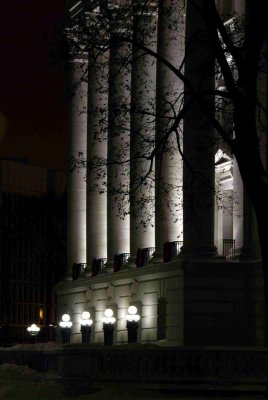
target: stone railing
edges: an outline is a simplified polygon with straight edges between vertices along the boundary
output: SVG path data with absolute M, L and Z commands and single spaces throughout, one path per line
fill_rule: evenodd
M 223 239 L 223 256 L 230 260 L 234 260 L 235 258 L 235 240 L 233 239 Z
M 92 275 L 93 277 L 102 273 L 103 273 L 105 267 L 106 261 L 107 263 L 107 258 L 102 258 L 96 259 L 95 257 L 92 261 Z
M 211 349 L 163 348 L 147 348 L 141 345 L 128 348 L 119 347 L 94 349 L 91 350 L 76 346 L 66 348 L 59 356 L 59 373 L 63 376 L 87 376 L 92 379 L 103 381 L 115 380 L 165 382 L 177 383 L 192 380 L 197 381 L 232 382 L 243 381 L 248 384 L 252 381 L 266 382 L 268 374 L 268 350 L 244 349 Z
M 151 345 L 137 345 L 106 347 L 99 345 L 81 345 L 64 345 L 62 350 L 44 351 L 10 351 L 0 350 L 0 363 L 10 362 L 22 365 L 27 365 L 39 371 L 47 371 L 52 370 L 57 371 L 60 377 L 66 381 L 84 380 L 86 382 L 132 382 L 157 385 L 166 384 L 178 387 L 185 385 L 192 390 L 196 388 L 203 388 L 211 390 L 234 390 L 241 389 L 249 392 L 256 391 L 260 393 L 264 391 L 267 383 L 268 371 L 268 348 L 184 348 L 165 348 Z
M 73 263 L 72 268 L 72 276 L 73 280 L 76 280 L 80 278 L 85 270 L 87 266 L 87 264 L 85 263 Z
M 119 254 L 115 254 L 114 257 L 114 272 L 117 272 L 125 268 L 130 257 L 130 253 L 121 253 Z
M 144 248 L 140 249 L 140 247 L 137 251 L 135 263 L 137 267 L 138 268 L 143 266 L 150 262 L 153 256 L 153 254 L 155 251 L 155 247 L 147 247 L 149 248 Z
M 179 255 L 182 247 L 183 245 L 183 241 L 174 241 L 168 242 L 168 241 L 163 244 L 163 262 L 170 262 L 172 259 L 173 258 Z

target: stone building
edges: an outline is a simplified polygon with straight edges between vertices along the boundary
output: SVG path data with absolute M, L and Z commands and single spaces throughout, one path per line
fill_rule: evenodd
M 57 285 L 58 303 L 58 315 L 69 313 L 73 322 L 72 341 L 81 342 L 79 321 L 84 310 L 89 311 L 93 320 L 93 342 L 103 342 L 102 318 L 106 307 L 112 308 L 116 319 L 115 344 L 127 343 L 126 316 L 129 305 L 136 305 L 140 316 L 139 341 L 170 345 L 247 345 L 262 344 L 264 339 L 263 314 L 263 299 L 259 249 L 254 216 L 245 192 L 237 165 L 225 145 L 214 146 L 214 129 L 189 112 L 178 130 L 183 130 L 183 154 L 188 163 L 183 162 L 179 149 L 155 155 L 153 168 L 160 173 L 160 180 L 146 185 L 129 197 L 131 214 L 122 219 L 116 207 L 116 191 L 91 189 L 98 178 L 93 168 L 88 168 L 85 180 L 85 170 L 78 169 L 68 175 L 68 271 L 64 281 Z M 129 140 L 130 160 L 144 146 L 139 137 L 150 142 L 152 135 L 156 143 L 161 143 L 166 127 L 162 117 L 151 120 L 150 107 L 146 109 L 146 105 L 154 103 L 159 116 L 168 103 L 177 109 L 173 99 L 185 93 L 183 85 L 159 60 L 151 62 L 136 49 L 131 50 L 133 59 L 130 71 L 121 74 L 115 61 L 128 51 L 121 45 L 102 54 L 106 61 L 105 72 L 90 62 L 90 53 L 74 54 L 70 64 L 69 83 L 81 82 L 71 99 L 69 111 L 69 157 L 91 159 L 116 159 L 120 141 Z M 204 73 L 202 84 L 208 88 L 221 87 L 220 78 L 215 84 L 215 75 L 201 69 L 202 61 L 209 58 L 211 49 L 201 41 L 192 42 L 188 39 L 204 28 L 200 15 L 189 7 L 187 13 L 183 9 L 184 2 L 172 2 L 165 0 L 163 8 L 155 9 L 150 13 L 150 21 L 141 14 L 136 16 L 132 34 L 137 41 L 141 36 L 152 39 L 145 45 L 178 68 L 184 59 L 186 45 L 194 47 L 184 63 L 184 73 L 194 86 L 200 84 L 200 73 Z M 119 180 L 133 188 L 150 161 L 143 156 L 136 162 L 130 161 L 126 175 L 121 173 L 115 163 L 108 163 L 105 185 L 116 187 Z M 75 21 L 82 13 L 89 19 L 99 12 L 96 2 L 87 0 L 82 1 L 68 0 L 66 6 L 68 19 Z M 227 25 L 244 14 L 243 0 L 216 2 Z M 179 200 L 173 202 L 169 200 L 161 181 L 177 189 Z M 129 103 L 131 112 L 120 124 L 120 115 L 112 111 Z M 107 122 L 101 129 L 106 139 L 96 140 L 102 121 L 98 113 L 100 109 L 108 114 Z M 153 211 L 152 222 L 145 224 L 149 201 L 153 197 Z M 179 28 L 174 31 L 165 13 L 165 6 Z M 207 68 L 214 71 L 214 58 L 211 61 Z M 192 169 L 201 179 L 192 180 Z M 209 100 L 206 106 L 214 108 L 214 104 Z M 146 130 L 147 123 L 154 127 Z M 172 146 L 175 136 L 167 145 Z M 84 70 L 88 75 L 84 80 Z M 132 135 L 137 130 L 140 135 Z

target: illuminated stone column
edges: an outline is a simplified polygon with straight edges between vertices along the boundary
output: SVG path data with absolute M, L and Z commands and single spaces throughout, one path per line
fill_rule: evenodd
M 130 248 L 131 258 L 135 257 L 138 248 L 154 247 L 155 243 L 154 232 L 154 200 L 155 196 L 154 179 L 154 167 L 151 161 L 146 159 L 150 154 L 154 146 L 155 126 L 154 122 L 155 102 L 155 94 L 156 64 L 155 59 L 147 54 L 136 46 L 133 49 L 131 93 L 131 144 L 130 189 L 130 208 L 131 212 L 130 225 Z M 144 9 L 142 12 L 137 11 L 134 20 L 134 27 L 133 32 L 134 38 L 134 42 L 142 42 L 152 49 L 156 50 L 156 27 L 157 19 L 150 9 L 147 13 Z
M 235 0 L 234 5 L 235 9 L 235 13 L 239 16 L 244 16 L 245 14 L 245 0 Z
M 129 196 L 126 194 L 129 189 L 129 167 L 130 145 L 130 101 L 129 90 L 131 77 L 130 72 L 130 67 L 126 60 L 131 50 L 129 45 L 121 43 L 113 45 L 110 50 L 109 85 L 109 114 L 108 118 L 109 122 L 108 151 L 108 209 L 108 265 L 113 264 L 114 254 L 129 253 L 130 249 L 130 226 L 129 215 L 126 215 L 129 205 Z
M 156 201 L 155 222 L 156 258 L 161 257 L 163 252 L 163 246 L 164 242 L 169 241 L 184 240 L 182 235 L 183 229 L 182 188 L 182 159 L 178 149 L 178 139 L 181 138 L 180 132 L 181 124 L 178 127 L 177 131 L 172 131 L 167 140 L 163 141 L 163 138 L 169 133 L 174 122 L 174 118 L 179 112 L 181 105 L 182 94 L 184 89 L 181 81 L 173 72 L 160 61 L 157 61 L 156 111 L 156 145 L 160 147 L 156 157 Z M 184 55 L 184 9 L 181 1 L 164 0 L 159 8 L 158 21 L 158 54 L 178 69 L 181 65 Z M 179 141 L 182 146 L 181 140 Z
M 88 148 L 87 183 L 87 268 L 88 272 L 91 268 L 93 258 L 107 258 L 107 169 L 106 165 L 107 161 L 107 136 L 108 112 L 108 51 L 95 58 L 92 56 L 93 61 L 89 60 L 88 77 Z
M 244 191 L 243 184 L 236 159 L 234 157 L 233 164 L 233 239 L 235 239 L 235 243 L 236 255 L 240 255 L 242 250 L 244 239 L 243 229 L 244 225 L 243 222 L 244 218 L 244 214 L 243 210 L 244 206 Z
M 184 183 L 183 200 L 184 224 L 184 241 L 183 252 L 188 255 L 199 256 L 211 256 L 216 254 L 216 249 L 214 245 L 214 209 L 215 161 L 214 130 L 197 103 L 193 102 L 188 109 L 184 119 L 184 130 L 183 141 L 184 159 L 183 179 Z M 187 2 L 186 18 L 185 75 L 191 85 L 193 90 L 198 92 L 208 113 L 214 116 L 214 96 L 210 94 L 205 97 L 206 93 L 213 93 L 215 82 L 213 51 L 211 47 L 211 41 L 200 11 L 201 4 L 196 0 L 191 0 Z M 192 99 L 191 89 L 185 85 L 185 93 L 184 104 L 187 105 Z
M 233 238 L 235 241 L 235 257 L 244 259 L 252 257 L 252 239 L 251 241 L 252 233 L 252 207 L 249 200 L 247 193 L 245 191 L 244 187 L 238 166 L 236 159 L 234 159 L 233 162 Z
M 227 255 L 225 246 L 223 246 L 223 239 L 233 239 L 233 162 L 229 156 L 220 150 L 216 153 L 215 160 L 216 186 L 215 189 L 215 241 L 219 254 L 223 255 Z
M 73 169 L 73 162 L 86 159 L 87 145 L 87 84 L 81 80 L 86 65 L 85 60 L 79 59 L 75 59 L 69 64 L 68 83 L 68 93 L 69 97 L 68 110 L 68 121 L 69 139 L 68 160 L 67 183 L 68 209 L 67 213 L 68 217 L 67 238 L 67 258 L 68 266 L 66 278 L 71 278 L 73 263 L 86 263 L 86 179 L 85 181 L 86 172 L 85 168 L 77 168 Z
M 253 233 L 252 231 L 255 218 L 251 203 L 245 190 L 236 160 L 234 159 L 233 167 L 234 181 L 234 194 L 233 217 L 233 237 L 235 240 L 235 253 L 236 257 L 244 259 L 247 258 L 251 258 L 253 254 L 252 248 L 253 244 Z M 245 0 L 235 0 L 235 14 L 239 17 L 244 17 L 247 11 L 245 3 Z M 240 29 L 238 34 L 242 39 L 244 35 L 243 29 L 244 27 L 244 22 L 242 18 Z

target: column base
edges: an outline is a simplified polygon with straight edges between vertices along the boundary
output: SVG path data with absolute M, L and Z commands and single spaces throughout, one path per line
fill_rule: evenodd
M 126 263 L 125 269 L 129 270 L 134 269 L 138 268 L 137 267 L 136 262 L 136 256 L 133 256 L 132 254 L 128 260 L 127 265 Z
M 156 264 L 163 263 L 163 253 L 159 252 L 155 252 L 151 260 L 150 259 L 150 263 Z
M 90 269 L 87 270 L 87 269 L 83 272 L 83 276 L 82 277 L 88 278 L 102 275 L 106 275 L 105 274 L 113 272 L 113 271 L 108 269 L 105 267 L 104 266 L 103 270 L 95 275 L 92 275 L 92 270 Z
M 69 271 L 65 273 L 63 280 L 66 281 L 72 281 L 73 279 L 72 273 L 73 272 Z
M 114 272 L 114 265 L 113 261 L 107 261 L 105 265 L 105 268 L 104 268 L 106 272 L 106 273 L 110 273 Z
M 240 261 L 247 260 L 251 260 L 253 258 L 251 252 L 249 248 L 245 246 L 243 246 L 239 248 L 235 248 L 234 251 L 233 259 L 238 260 L 242 260 Z
M 92 275 L 92 270 L 89 268 L 87 266 L 83 273 L 83 277 L 91 277 Z

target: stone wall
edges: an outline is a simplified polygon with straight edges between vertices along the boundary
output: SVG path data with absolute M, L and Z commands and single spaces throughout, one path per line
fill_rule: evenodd
M 114 344 L 122 344 L 127 343 L 126 316 L 129 305 L 135 305 L 141 318 L 139 324 L 138 341 L 144 343 L 157 341 L 164 345 L 181 345 L 183 341 L 183 277 L 179 262 L 165 264 L 150 264 L 145 267 L 98 275 L 93 278 L 83 278 L 72 282 L 66 281 L 57 285 L 58 309 L 58 321 L 63 313 L 70 313 L 73 324 L 71 342 L 76 343 L 81 342 L 80 325 L 79 321 L 84 310 L 88 310 L 93 320 L 92 341 L 96 343 L 103 343 L 102 319 L 104 315 L 104 311 L 107 307 L 112 308 L 116 319 L 116 323 L 114 335 Z M 162 299 L 165 306 L 164 314 L 160 320 L 158 315 L 159 303 Z M 159 333 L 162 327 L 162 331 L 161 340 Z
M 139 325 L 138 342 L 143 343 L 158 343 L 164 346 L 197 345 L 243 346 L 264 345 L 265 329 L 263 282 L 260 263 L 233 261 L 226 261 L 221 257 L 209 260 L 187 261 L 179 258 L 169 263 L 148 264 L 141 268 L 127 269 L 114 273 L 101 274 L 93 278 L 82 278 L 72 282 L 64 282 L 57 285 L 58 301 L 58 319 L 66 312 L 70 314 L 73 322 L 72 335 L 72 342 L 77 343 L 81 342 L 80 325 L 79 321 L 84 310 L 89 310 L 94 323 L 92 331 L 92 343 L 103 343 L 102 320 L 105 308 L 113 308 L 116 324 L 114 335 L 114 344 L 127 344 L 126 316 L 129 305 L 135 305 L 141 318 Z
M 185 300 L 184 320 L 185 328 L 184 333 L 185 339 L 184 344 L 191 345 L 242 345 L 246 346 L 255 345 L 263 345 L 264 343 L 263 285 L 260 269 L 260 264 L 249 262 L 229 262 L 217 260 L 209 262 L 195 261 L 185 262 L 183 267 L 184 273 Z

